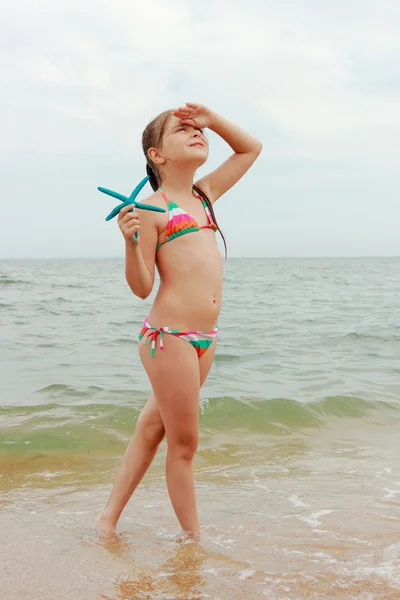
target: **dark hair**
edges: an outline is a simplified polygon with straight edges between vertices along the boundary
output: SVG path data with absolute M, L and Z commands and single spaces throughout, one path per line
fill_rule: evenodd
M 217 222 L 212 203 L 205 193 L 198 187 L 195 185 L 193 185 L 193 189 L 203 198 L 207 205 L 210 211 L 213 221 L 217 227 L 223 241 L 225 250 L 225 258 L 227 258 L 227 246 L 225 238 Z
M 172 114 L 172 110 L 167 110 L 160 114 L 149 123 L 144 130 L 142 136 L 142 148 L 147 161 L 146 170 L 150 178 L 150 184 L 153 190 L 157 191 L 160 186 L 161 182 L 157 168 L 148 155 L 148 152 L 151 147 L 161 147 L 165 129 L 168 119 Z
M 147 125 L 142 135 L 142 148 L 147 161 L 146 168 L 147 174 L 150 178 L 149 182 L 153 190 L 157 191 L 161 183 L 161 179 L 157 168 L 148 155 L 148 152 L 151 147 L 161 147 L 166 125 L 169 118 L 172 114 L 172 110 L 167 110 L 160 114 Z M 224 243 L 225 251 L 225 259 L 227 256 L 227 246 L 225 238 L 218 224 L 211 201 L 201 189 L 194 185 L 193 184 L 193 189 L 204 199 L 210 211 L 213 221 L 216 225 Z

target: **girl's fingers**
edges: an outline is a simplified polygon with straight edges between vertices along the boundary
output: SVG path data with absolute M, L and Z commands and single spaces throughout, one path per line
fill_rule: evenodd
M 120 220 L 130 211 L 135 208 L 135 204 L 132 204 L 122 207 L 119 213 L 118 219 Z
M 195 118 L 195 117 L 200 115 L 200 111 L 192 110 L 187 113 L 183 114 L 180 118 Z
M 189 113 L 176 113 L 174 116 L 180 120 L 189 118 L 193 115 Z
M 188 115 L 194 113 L 194 112 L 198 114 L 201 110 L 201 105 L 194 103 L 186 102 L 184 107 L 180 107 L 176 108 L 173 112 L 174 115 L 178 117 L 182 115 Z
M 192 119 L 182 119 L 181 122 L 181 124 L 186 125 L 195 126 L 195 121 Z
M 131 221 L 123 223 L 120 224 L 120 228 L 122 232 L 123 231 L 129 228 L 136 226 L 140 227 L 140 223 L 136 220 L 135 221 Z
M 177 116 L 177 115 L 188 114 L 190 113 L 190 110 L 186 108 L 181 108 L 183 107 L 176 109 L 173 112 L 173 114 Z
M 127 213 L 123 216 L 123 217 L 119 219 L 120 223 L 124 223 L 123 224 L 127 223 L 131 220 L 133 219 L 139 221 L 140 219 L 139 214 L 136 212 L 129 213 L 131 212 Z
M 135 227 L 127 228 L 125 231 L 125 236 L 129 238 L 131 238 L 136 234 L 134 233 L 139 232 L 140 228 L 140 226 L 133 226 Z
M 120 229 L 123 234 L 126 235 L 126 232 L 130 231 L 132 229 L 140 229 L 140 223 L 137 221 L 133 221 L 135 222 L 121 223 L 120 225 Z

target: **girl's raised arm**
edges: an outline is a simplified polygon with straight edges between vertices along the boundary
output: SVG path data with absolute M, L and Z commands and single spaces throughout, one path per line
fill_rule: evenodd
M 204 106 L 187 102 L 186 106 L 175 110 L 173 114 L 181 119 L 181 123 L 201 128 L 207 127 L 216 133 L 228 143 L 234 152 L 222 165 L 196 182 L 197 186 L 214 202 L 233 186 L 248 170 L 260 154 L 263 147 L 261 141 L 226 119 Z

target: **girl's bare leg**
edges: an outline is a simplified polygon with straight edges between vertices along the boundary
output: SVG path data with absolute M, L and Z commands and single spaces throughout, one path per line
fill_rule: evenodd
M 195 350 L 188 342 L 173 336 L 164 336 L 165 350 L 156 352 L 155 358 L 151 357 L 148 346 L 140 345 L 140 356 L 150 380 L 166 433 L 168 446 L 166 472 L 168 492 L 177 517 L 183 530 L 192 533 L 197 533 L 199 529 L 194 480 L 194 458 L 198 444 L 199 390 L 211 365 L 215 347 L 209 349 L 200 361 Z M 208 361 L 203 361 L 209 351 Z
M 115 533 L 117 522 L 124 508 L 145 474 L 155 456 L 159 446 L 165 435 L 165 430 L 153 392 L 149 398 L 138 419 L 135 432 L 122 460 L 109 500 L 102 514 L 96 519 L 99 532 L 105 534 Z M 216 342 L 215 342 L 198 361 L 200 376 L 200 386 L 206 380 L 214 358 Z
M 104 510 L 97 520 L 98 533 L 107 534 L 115 533 L 117 522 L 126 504 L 144 476 L 155 456 L 159 446 L 166 433 L 152 392 L 138 419 L 134 434 L 124 454 L 110 497 Z

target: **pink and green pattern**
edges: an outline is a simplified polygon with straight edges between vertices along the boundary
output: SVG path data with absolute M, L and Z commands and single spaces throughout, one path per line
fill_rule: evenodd
M 208 220 L 208 224 L 203 226 L 199 226 L 196 220 L 187 213 L 173 201 L 168 200 L 168 199 L 160 187 L 159 191 L 163 196 L 167 204 L 168 212 L 168 221 L 165 232 L 165 240 L 157 245 L 157 250 L 166 243 L 180 236 L 206 228 L 216 230 L 218 229 L 215 223 L 214 223 L 208 206 L 204 199 L 202 199 L 202 203 L 205 209 L 206 215 Z
M 199 358 L 201 357 L 212 344 L 216 337 L 219 329 L 216 327 L 208 333 L 197 331 L 182 331 L 165 327 L 156 328 L 151 326 L 145 318 L 144 323 L 139 335 L 139 341 L 144 339 L 143 343 L 147 344 L 151 344 L 151 355 L 154 359 L 155 354 L 156 340 L 159 335 L 160 339 L 159 349 L 164 351 L 163 338 L 164 333 L 170 334 L 183 339 L 191 344 L 195 349 Z

